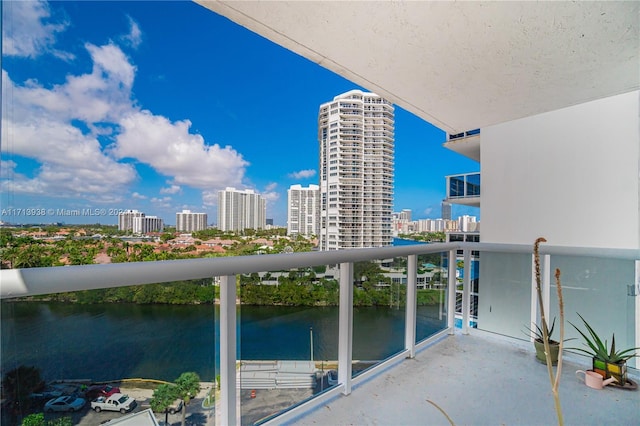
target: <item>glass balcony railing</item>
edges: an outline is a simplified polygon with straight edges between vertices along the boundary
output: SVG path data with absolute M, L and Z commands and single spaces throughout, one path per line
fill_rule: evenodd
M 473 327 L 526 341 L 523 331 L 538 315 L 532 291 L 532 255 L 530 246 L 459 242 L 307 253 L 8 270 L 0 271 L 2 306 L 2 376 L 23 365 L 38 368 L 44 382 L 59 382 L 46 392 L 64 392 L 63 386 L 77 386 L 76 392 L 88 381 L 109 383 L 126 378 L 141 378 L 173 382 L 183 372 L 195 371 L 201 379 L 201 391 L 186 409 L 204 424 L 279 424 L 287 422 L 341 394 L 349 395 L 352 388 L 453 331 L 457 322 L 463 335 Z M 577 325 L 577 311 L 609 333 L 615 333 L 617 347 L 635 347 L 637 336 L 637 251 L 557 247 L 543 247 L 542 259 L 545 297 L 549 300 L 550 317 L 557 316 L 551 270 L 562 269 L 566 318 Z M 43 408 L 43 397 L 26 405 L 4 407 L 2 424 L 19 424 L 18 418 Z M 73 424 L 96 424 L 121 413 L 95 413 L 86 407 L 72 415 Z M 200 298 L 200 304 L 179 306 L 166 303 L 181 297 Z M 113 303 L 91 303 L 96 294 Z M 577 332 L 567 329 L 567 338 L 576 337 Z M 179 282 L 179 286 L 158 283 Z
M 456 134 L 448 134 L 447 140 L 453 140 L 460 139 L 472 136 L 479 135 L 480 133 L 480 129 L 475 129 L 473 130 L 472 130 Z
M 480 193 L 480 173 L 469 173 L 465 174 L 446 176 L 446 186 L 447 190 L 446 199 L 451 202 L 458 203 L 467 200 L 471 202 L 479 203 Z

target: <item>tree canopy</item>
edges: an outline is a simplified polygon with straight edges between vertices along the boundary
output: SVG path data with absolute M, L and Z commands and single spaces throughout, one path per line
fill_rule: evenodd
M 150 403 L 151 407 L 154 412 L 165 413 L 165 423 L 167 425 L 168 409 L 172 404 L 175 400 L 179 398 L 179 391 L 178 387 L 172 384 L 167 383 L 163 383 L 158 386 L 154 391 Z

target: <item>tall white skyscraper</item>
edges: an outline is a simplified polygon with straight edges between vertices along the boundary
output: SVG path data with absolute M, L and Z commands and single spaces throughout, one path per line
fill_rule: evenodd
M 203 230 L 207 229 L 207 219 L 208 217 L 206 213 L 195 213 L 188 210 L 184 210 L 181 212 L 176 213 L 176 231 L 191 232 Z
M 333 101 L 320 105 L 318 124 L 318 134 L 320 150 L 320 250 L 331 250 L 351 248 L 388 246 L 392 244 L 392 221 L 394 170 L 394 107 L 390 102 L 373 93 L 365 93 L 358 89 L 336 96 Z
M 218 192 L 218 229 L 225 231 L 242 231 L 245 229 L 264 229 L 266 226 L 266 200 L 260 195 L 249 189 L 243 190 L 237 190 L 231 187 L 225 189 Z
M 307 188 L 303 188 L 300 184 L 290 186 L 288 193 L 287 235 L 304 235 L 309 236 L 314 235 L 318 235 L 319 229 L 320 203 L 319 205 L 320 194 L 318 185 L 311 185 Z
M 145 217 L 144 213 L 137 210 L 127 210 L 118 214 L 118 231 L 133 231 L 133 226 L 134 218 L 139 217 Z

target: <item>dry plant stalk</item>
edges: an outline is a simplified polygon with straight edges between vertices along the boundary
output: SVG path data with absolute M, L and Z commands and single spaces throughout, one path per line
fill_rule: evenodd
M 439 405 L 432 401 L 427 399 L 426 401 L 431 404 L 435 407 L 446 417 L 449 422 L 451 426 L 456 426 L 451 418 Z
M 535 273 L 537 298 L 540 311 L 542 325 L 543 339 L 547 367 L 559 426 L 564 424 L 558 390 L 562 367 L 562 359 L 564 336 L 564 311 L 562 289 L 560 279 L 560 269 L 555 269 L 555 277 L 557 286 L 560 320 L 560 335 L 558 360 L 555 375 L 553 369 L 549 342 L 550 338 L 544 309 L 541 286 L 540 258 L 539 253 L 539 244 L 547 240 L 541 237 L 534 242 L 534 251 Z

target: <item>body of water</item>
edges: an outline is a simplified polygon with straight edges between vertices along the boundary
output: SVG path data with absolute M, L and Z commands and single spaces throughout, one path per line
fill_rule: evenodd
M 418 244 L 428 244 L 428 242 L 419 241 L 403 239 L 395 237 L 393 239 L 392 245 L 395 246 L 413 245 Z
M 19 365 L 37 366 L 45 380 L 70 379 L 89 379 L 103 381 L 140 377 L 173 381 L 184 371 L 196 371 L 205 381 L 213 380 L 219 360 L 219 330 L 217 326 L 219 306 L 207 305 L 187 306 L 115 304 L 84 305 L 41 302 L 4 302 L 1 306 L 1 362 L 2 374 Z M 310 329 L 313 330 L 314 360 L 336 360 L 338 349 L 338 307 L 268 307 L 238 306 L 238 358 L 267 360 L 284 359 L 310 359 Z M 381 360 L 403 349 L 404 343 L 404 308 L 354 308 L 353 357 L 359 360 Z M 446 323 L 437 306 L 418 307 L 417 336 L 424 338 L 443 328 Z

